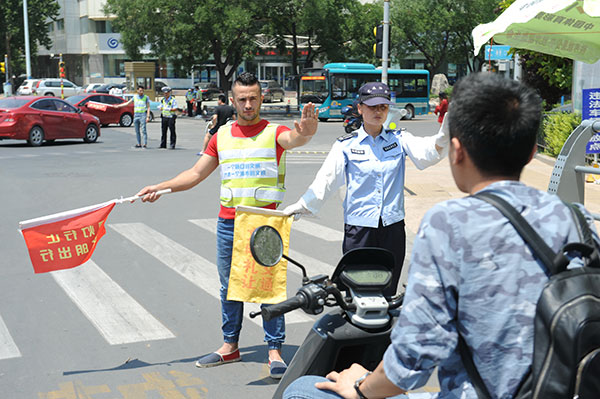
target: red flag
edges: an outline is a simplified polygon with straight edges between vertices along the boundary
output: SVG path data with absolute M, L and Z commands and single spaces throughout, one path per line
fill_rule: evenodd
M 92 101 L 89 101 L 87 104 L 88 108 L 94 109 L 105 112 L 107 110 L 108 106 L 107 104 L 100 103 Z
M 105 223 L 116 202 L 114 200 L 106 203 L 21 222 L 20 227 L 28 248 L 35 273 L 42 273 L 76 267 L 89 260 L 99 240 L 105 233 Z

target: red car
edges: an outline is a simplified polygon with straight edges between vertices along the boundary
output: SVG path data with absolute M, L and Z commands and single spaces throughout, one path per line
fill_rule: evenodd
M 106 126 L 110 124 L 119 124 L 120 126 L 127 127 L 131 126 L 133 122 L 134 108 L 133 103 L 119 109 L 113 106 L 127 101 L 120 97 L 112 95 L 100 93 L 91 93 L 72 96 L 65 100 L 85 112 L 90 113 L 99 118 L 102 126 Z
M 39 146 L 45 141 L 51 142 L 57 139 L 81 138 L 88 143 L 94 143 L 100 135 L 99 119 L 74 107 L 65 101 L 54 97 L 25 96 L 0 98 L 0 139 L 8 139 L 27 140 L 31 146 Z

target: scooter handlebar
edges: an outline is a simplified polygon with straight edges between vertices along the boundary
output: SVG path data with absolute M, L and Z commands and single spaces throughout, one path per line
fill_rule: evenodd
M 288 299 L 280 303 L 271 305 L 266 307 L 262 308 L 260 313 L 258 312 L 254 312 L 250 314 L 250 317 L 254 317 L 261 314 L 264 320 L 268 321 L 276 317 L 301 307 L 305 305 L 307 301 L 305 295 L 301 293 L 297 293 L 295 296 Z

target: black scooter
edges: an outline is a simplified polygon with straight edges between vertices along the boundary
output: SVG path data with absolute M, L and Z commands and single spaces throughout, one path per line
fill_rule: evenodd
M 355 130 L 359 129 L 362 124 L 362 117 L 359 113 L 355 105 L 351 106 L 346 106 L 341 109 L 341 112 L 344 117 L 344 121 L 343 125 L 346 133 L 350 133 Z
M 333 370 L 340 371 L 349 367 L 354 363 L 358 363 L 371 370 L 378 365 L 390 343 L 390 334 L 403 299 L 403 293 L 386 301 L 382 291 L 389 285 L 394 265 L 394 255 L 387 250 L 379 248 L 362 248 L 351 250 L 343 256 L 331 277 L 320 275 L 308 278 L 304 267 L 283 253 L 283 245 L 281 237 L 277 231 L 270 226 L 259 226 L 252 234 L 250 244 L 252 255 L 257 262 L 264 266 L 275 266 L 283 257 L 303 271 L 303 284 L 295 296 L 280 303 L 263 308 L 260 312 L 249 313 L 251 318 L 261 315 L 267 320 L 299 308 L 309 314 L 321 314 L 326 306 L 340 308 L 324 315 L 316 322 L 295 354 L 274 395 L 273 399 L 280 399 L 288 385 L 302 375 L 317 375 L 324 376 Z

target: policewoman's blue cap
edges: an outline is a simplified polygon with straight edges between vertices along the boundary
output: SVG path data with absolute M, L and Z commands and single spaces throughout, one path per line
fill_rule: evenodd
M 359 102 L 366 105 L 371 106 L 382 104 L 386 104 L 390 105 L 394 104 L 390 99 L 390 90 L 387 84 L 379 82 L 369 82 L 360 87 L 359 92 Z

